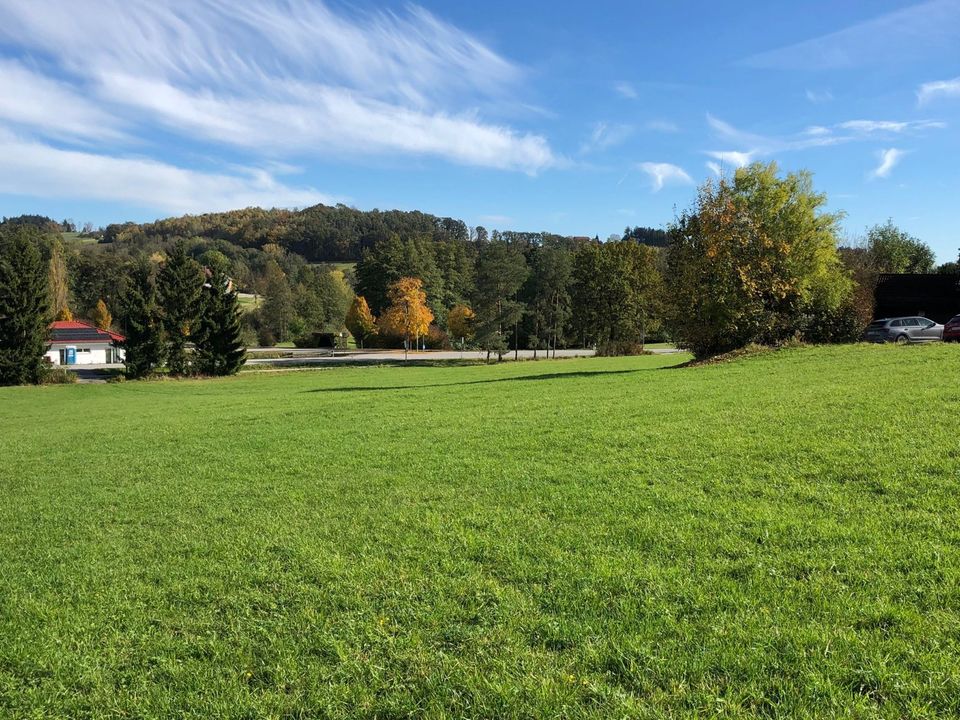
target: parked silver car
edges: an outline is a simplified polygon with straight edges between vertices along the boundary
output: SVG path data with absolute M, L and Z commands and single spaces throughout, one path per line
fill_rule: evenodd
M 937 341 L 942 340 L 944 326 L 934 321 L 924 317 L 903 317 L 876 320 L 869 325 L 865 332 L 864 339 L 870 342 L 894 342 L 901 344 Z

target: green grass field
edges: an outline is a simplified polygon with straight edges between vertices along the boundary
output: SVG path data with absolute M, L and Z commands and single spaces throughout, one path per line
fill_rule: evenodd
M 258 296 L 251 293 L 237 293 L 238 304 L 239 304 L 241 310 L 248 311 L 253 311 L 260 307 L 263 300 L 262 296 Z
M 0 717 L 274 718 L 359 717 L 957 717 L 960 702 L 960 346 L 925 347 L 859 346 L 785 350 L 702 367 L 666 368 L 683 356 L 569 360 L 466 367 L 354 368 L 248 375 L 222 380 L 0 389 Z
M 80 232 L 62 232 L 60 235 L 65 243 L 90 244 L 98 242 L 96 238 L 86 237 L 81 237 Z

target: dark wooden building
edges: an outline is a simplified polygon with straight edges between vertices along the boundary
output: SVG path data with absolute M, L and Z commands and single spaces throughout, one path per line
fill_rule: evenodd
M 875 291 L 875 318 L 884 318 L 906 316 L 924 316 L 941 323 L 945 322 L 960 313 L 960 275 L 952 274 L 880 274 Z

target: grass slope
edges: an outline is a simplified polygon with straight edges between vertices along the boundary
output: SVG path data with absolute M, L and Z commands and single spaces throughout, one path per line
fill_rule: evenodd
M 785 350 L 712 367 L 660 369 L 677 356 L 506 364 L 488 367 L 339 369 L 209 381 L 3 389 L 0 396 L 0 714 L 10 717 L 828 717 L 943 717 L 960 715 L 960 354 L 957 347 L 853 347 Z

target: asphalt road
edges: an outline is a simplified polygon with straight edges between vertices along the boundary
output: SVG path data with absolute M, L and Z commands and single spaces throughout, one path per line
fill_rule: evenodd
M 335 356 L 329 356 L 329 350 L 305 349 L 250 348 L 246 365 L 281 366 L 401 363 L 405 362 L 403 350 L 377 350 L 369 351 L 351 350 L 337 351 Z M 431 351 L 409 352 L 407 358 L 407 362 L 441 361 L 446 360 L 486 360 L 486 352 L 472 350 L 463 352 L 455 351 Z M 556 351 L 557 358 L 590 357 L 596 353 L 591 349 L 568 349 Z M 272 353 L 282 352 L 285 357 L 273 358 L 261 358 L 256 355 L 268 351 Z M 520 350 L 518 359 L 532 359 L 534 355 L 533 350 Z M 657 348 L 650 351 L 657 354 L 671 354 L 678 351 L 672 348 Z M 504 355 L 504 360 L 515 360 L 514 351 Z M 537 354 L 540 359 L 546 359 L 542 351 Z

